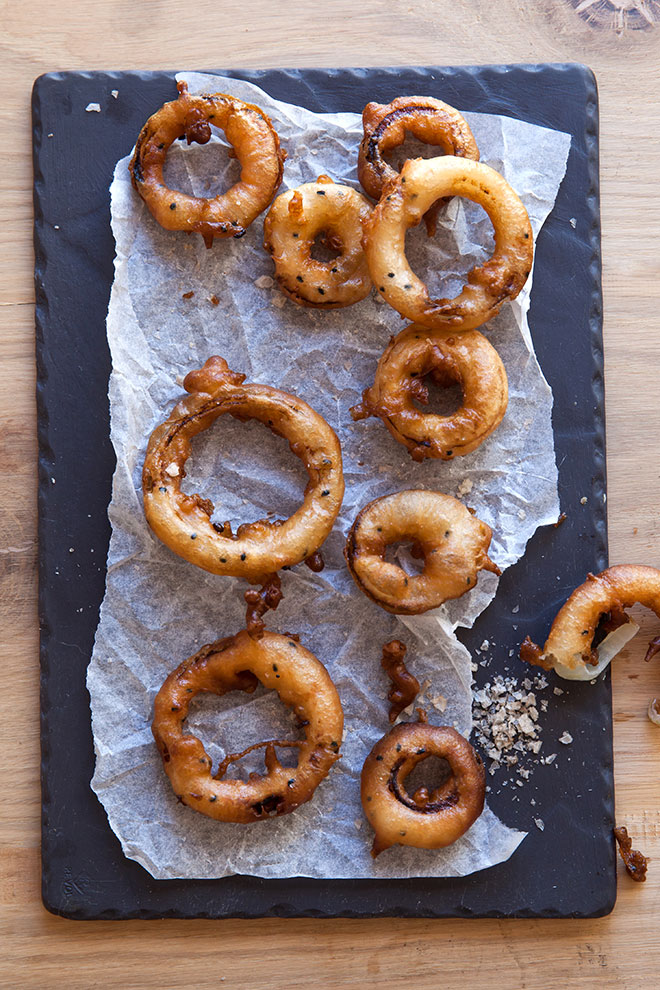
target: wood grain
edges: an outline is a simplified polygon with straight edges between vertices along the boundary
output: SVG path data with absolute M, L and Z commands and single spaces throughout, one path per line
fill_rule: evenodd
M 166 0 L 0 2 L 1 147 L 0 248 L 0 508 L 0 657 L 5 678 L 0 725 L 2 800 L 0 804 L 0 987 L 42 988 L 243 988 L 277 990 L 353 987 L 451 987 L 563 990 L 567 986 L 624 990 L 656 985 L 660 958 L 657 923 L 660 906 L 660 867 L 654 861 L 646 885 L 635 885 L 622 875 L 618 903 L 611 917 L 591 922 L 496 921 L 448 922 L 393 920 L 73 923 L 47 915 L 39 898 L 38 655 L 35 576 L 36 508 L 32 222 L 29 99 L 32 82 L 41 72 L 62 69 L 198 68 L 239 66 L 441 64 L 583 60 L 596 71 L 600 87 L 610 543 L 612 560 L 660 564 L 657 501 L 660 424 L 660 202 L 657 191 L 660 157 L 660 32 L 651 22 L 642 30 L 581 16 L 576 4 L 559 0 L 525 3 L 520 0 L 336 0 L 332 3 L 215 0 L 184 5 Z M 660 732 L 644 718 L 648 698 L 659 691 L 656 667 L 642 664 L 643 640 L 658 632 L 654 617 L 644 616 L 641 637 L 617 660 L 614 679 L 617 812 L 645 853 L 660 858 Z

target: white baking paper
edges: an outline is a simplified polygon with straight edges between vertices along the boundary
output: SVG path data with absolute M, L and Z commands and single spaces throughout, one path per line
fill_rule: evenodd
M 358 509 L 377 496 L 415 486 L 461 495 L 495 531 L 490 554 L 503 569 L 519 559 L 536 527 L 555 521 L 559 512 L 551 419 L 552 396 L 533 355 L 527 321 L 531 284 L 484 329 L 505 363 L 511 396 L 502 426 L 473 454 L 452 461 L 415 463 L 377 419 L 352 423 L 348 410 L 372 382 L 377 362 L 390 336 L 405 324 L 376 294 L 348 309 L 320 312 L 288 302 L 271 281 L 272 263 L 262 247 L 263 217 L 239 240 L 218 241 L 207 251 L 201 238 L 161 230 L 130 185 L 127 157 L 118 163 L 111 191 L 116 263 L 107 326 L 113 369 L 110 384 L 112 440 L 118 458 L 109 513 L 112 526 L 106 591 L 88 677 L 97 761 L 93 785 L 125 852 L 157 878 L 223 876 L 234 872 L 265 877 L 392 877 L 465 875 L 507 859 L 525 836 L 506 827 L 488 808 L 465 836 L 448 849 L 430 852 L 397 846 L 371 860 L 372 834 L 359 805 L 359 774 L 370 747 L 388 730 L 387 681 L 379 665 L 381 645 L 395 635 L 408 643 L 408 667 L 427 687 L 425 705 L 433 723 L 454 725 L 467 737 L 472 727 L 470 654 L 453 636 L 457 625 L 470 625 L 496 593 L 497 578 L 484 572 L 476 589 L 433 613 L 400 619 L 383 612 L 356 589 L 345 567 L 341 548 Z M 346 723 L 342 757 L 308 803 L 290 815 L 245 826 L 213 822 L 176 801 L 149 731 L 154 697 L 168 672 L 203 645 L 244 626 L 243 581 L 207 574 L 173 555 L 149 530 L 142 512 L 140 478 L 147 437 L 181 395 L 181 377 L 217 353 L 249 380 L 274 385 L 306 399 L 334 428 L 342 443 L 346 493 L 341 515 L 323 549 L 326 570 L 315 576 L 304 565 L 283 574 L 284 601 L 266 622 L 275 631 L 294 631 L 327 666 L 341 696 Z M 184 488 L 213 498 L 219 518 L 236 524 L 272 513 L 285 518 L 300 502 L 306 474 L 285 443 L 258 424 L 224 417 L 196 441 Z M 356 164 L 362 123 L 355 113 L 319 114 L 275 101 L 259 89 L 239 80 L 185 73 L 191 92 L 227 92 L 267 110 L 288 153 L 282 190 L 326 174 L 357 187 Z M 525 202 L 536 235 L 551 209 L 566 166 L 570 136 L 504 117 L 467 114 L 485 162 L 502 172 Z M 293 732 L 290 715 L 275 695 L 259 690 L 253 695 L 204 696 L 195 703 L 188 723 L 215 762 L 260 740 Z M 442 213 L 437 237 L 430 242 L 421 227 L 408 237 L 409 259 L 437 294 L 443 269 L 455 273 L 443 283 L 445 295 L 454 292 L 461 274 L 487 255 L 493 240 L 488 220 L 478 207 L 456 199 Z M 168 156 L 168 183 L 203 196 L 236 180 L 237 164 L 227 159 L 220 134 L 204 147 L 175 145 Z M 258 768 L 263 750 L 242 762 L 245 770 Z

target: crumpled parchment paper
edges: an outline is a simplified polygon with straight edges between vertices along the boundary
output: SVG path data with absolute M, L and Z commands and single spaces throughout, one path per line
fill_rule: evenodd
M 453 635 L 457 625 L 470 625 L 496 593 L 497 578 L 483 572 L 477 588 L 433 613 L 400 619 L 383 612 L 355 588 L 341 557 L 346 533 L 359 508 L 377 496 L 415 486 L 462 496 L 495 531 L 490 554 L 503 569 L 519 559 L 536 527 L 555 521 L 559 512 L 551 417 L 552 396 L 534 357 L 526 318 L 532 281 L 484 330 L 504 360 L 509 380 L 509 408 L 501 426 L 475 453 L 452 461 L 416 464 L 376 418 L 353 424 L 348 411 L 372 382 L 377 362 L 390 336 L 405 324 L 376 294 L 349 308 L 322 313 L 288 302 L 271 281 L 272 263 L 262 248 L 262 216 L 241 240 L 217 241 L 208 252 L 199 237 L 162 231 L 131 186 L 125 157 L 118 163 L 110 193 L 117 262 L 106 327 L 114 366 L 110 382 L 111 434 L 117 458 L 109 516 L 112 524 L 106 591 L 88 677 L 97 761 L 92 784 L 126 853 L 157 878 L 218 877 L 235 872 L 266 877 L 392 877 L 465 875 L 508 859 L 526 834 L 508 829 L 488 808 L 467 834 L 447 850 L 427 851 L 397 846 L 371 860 L 372 834 L 359 805 L 359 774 L 370 747 L 388 730 L 387 681 L 379 665 L 382 644 L 396 635 L 408 644 L 407 666 L 425 686 L 430 722 L 453 725 L 467 737 L 471 729 L 471 656 Z M 347 723 L 341 758 L 310 801 L 291 815 L 246 826 L 214 822 L 177 803 L 149 731 L 154 696 L 168 673 L 203 645 L 244 627 L 243 581 L 207 574 L 173 555 L 149 530 L 142 511 L 140 474 L 148 436 L 182 394 L 181 377 L 217 352 L 250 380 L 274 385 L 303 397 L 334 427 L 342 444 L 346 489 L 342 512 L 323 550 L 326 570 L 315 576 L 304 565 L 283 574 L 284 601 L 266 622 L 275 631 L 295 631 L 328 668 L 340 694 Z M 196 441 L 184 488 L 213 498 L 219 518 L 237 524 L 273 512 L 283 518 L 300 503 L 305 473 L 286 445 L 259 424 L 224 417 Z M 255 86 L 239 80 L 185 73 L 191 92 L 229 92 L 267 110 L 288 153 L 282 191 L 323 174 L 355 186 L 361 120 L 355 113 L 319 114 L 275 101 Z M 504 174 L 525 202 L 536 235 L 552 207 L 565 168 L 571 137 L 509 118 L 468 114 L 483 160 Z M 442 212 L 437 236 L 429 242 L 422 226 L 408 236 L 409 258 L 434 293 L 452 294 L 471 265 L 488 255 L 493 236 L 486 214 L 468 201 L 455 200 Z M 292 718 L 276 696 L 259 689 L 255 695 L 202 696 L 195 702 L 188 725 L 203 741 L 214 762 L 257 741 L 293 733 Z M 168 156 L 167 183 L 205 196 L 231 184 L 239 175 L 220 134 L 204 147 L 175 145 Z M 242 762 L 242 772 L 263 767 L 261 750 Z

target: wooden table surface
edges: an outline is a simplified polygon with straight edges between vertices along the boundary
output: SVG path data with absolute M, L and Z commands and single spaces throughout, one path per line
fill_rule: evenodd
M 30 99 L 33 78 L 50 70 L 424 64 L 446 65 L 503 62 L 583 61 L 595 69 L 600 89 L 610 548 L 611 561 L 660 565 L 660 524 L 656 493 L 660 471 L 660 195 L 660 4 L 654 0 L 359 0 L 321 4 L 296 0 L 217 0 L 184 4 L 158 0 L 5 1 L 0 2 L 0 118 L 5 136 L 0 149 L 0 418 L 0 605 L 2 669 L 7 683 L 0 723 L 0 986 L 4 988 L 211 988 L 396 987 L 537 988 L 649 988 L 659 985 L 660 862 L 652 862 L 648 883 L 639 886 L 620 873 L 619 899 L 611 917 L 590 921 L 301 920 L 75 923 L 49 915 L 41 905 L 39 851 L 38 626 L 36 604 L 36 456 Z M 660 856 L 660 731 L 645 718 L 647 700 L 658 691 L 657 664 L 642 665 L 645 641 L 657 633 L 657 620 L 646 613 L 641 634 L 613 665 L 617 819 L 628 824 L 638 847 L 657 860 Z

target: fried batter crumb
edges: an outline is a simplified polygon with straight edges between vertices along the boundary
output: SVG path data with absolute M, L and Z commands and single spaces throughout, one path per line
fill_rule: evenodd
M 629 836 L 625 826 L 616 826 L 613 830 L 615 838 L 618 844 L 620 854 L 626 869 L 631 878 L 638 882 L 645 882 L 649 859 L 640 852 L 636 850 L 632 849 L 632 840 Z

